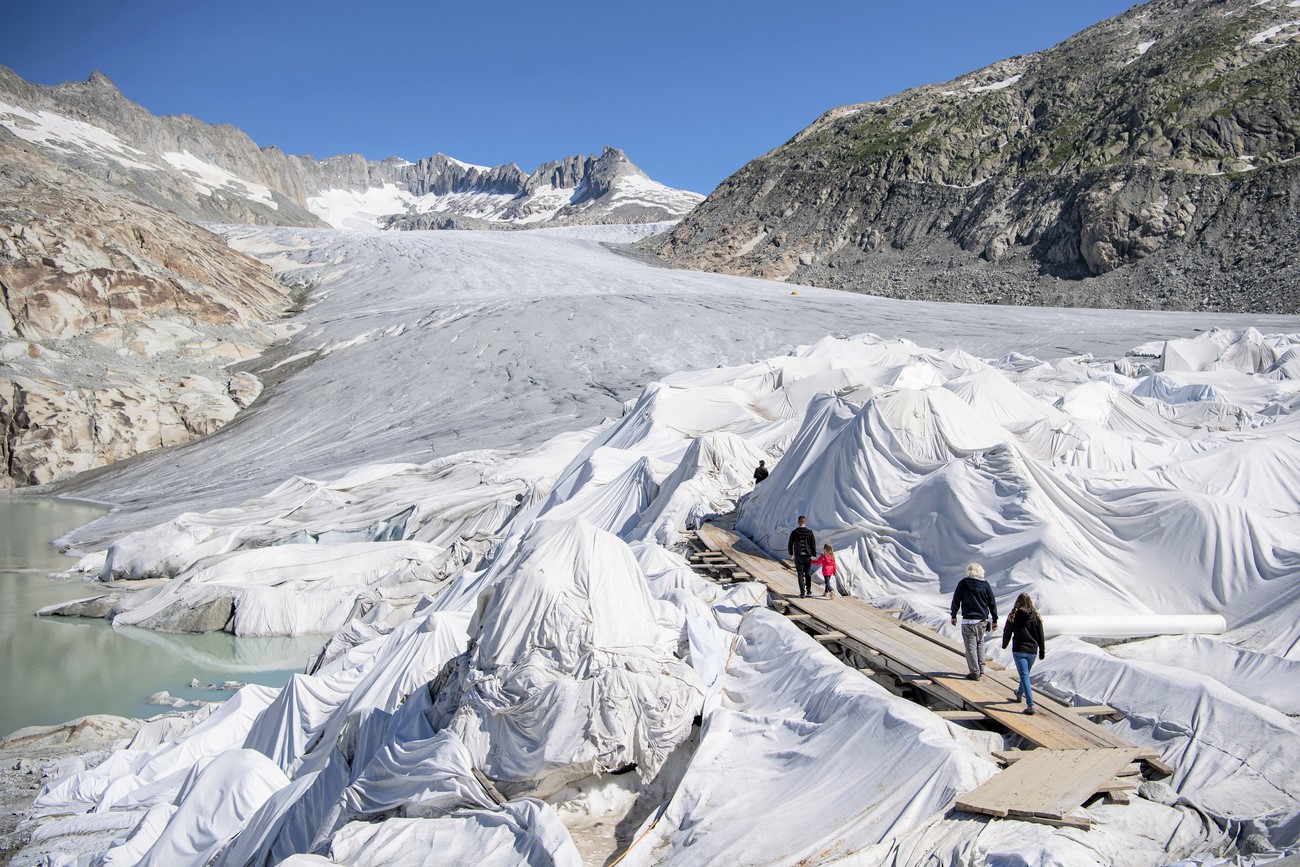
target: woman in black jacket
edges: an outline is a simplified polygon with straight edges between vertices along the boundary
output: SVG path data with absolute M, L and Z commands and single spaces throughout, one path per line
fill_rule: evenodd
M 1020 593 L 1006 622 L 1002 638 L 1002 646 L 1004 650 L 1011 643 L 1013 659 L 1020 679 L 1020 685 L 1015 693 L 1017 701 L 1023 696 L 1026 702 L 1025 714 L 1034 715 L 1033 696 L 1029 674 L 1035 658 L 1045 659 L 1045 641 L 1041 617 L 1028 593 Z

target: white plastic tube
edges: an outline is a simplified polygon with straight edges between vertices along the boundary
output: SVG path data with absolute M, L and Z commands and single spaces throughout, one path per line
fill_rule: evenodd
M 1221 615 L 1142 615 L 1043 615 L 1044 633 L 1049 636 L 1067 635 L 1097 638 L 1131 638 L 1160 635 L 1185 634 L 1218 634 L 1226 631 L 1226 622 Z

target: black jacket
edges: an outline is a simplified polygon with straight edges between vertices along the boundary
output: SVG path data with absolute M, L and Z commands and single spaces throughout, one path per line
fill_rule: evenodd
M 1037 654 L 1041 660 L 1045 658 L 1045 640 L 1042 622 L 1038 616 L 1026 610 L 1021 610 L 1008 617 L 1002 636 L 1002 645 L 1004 649 L 1011 643 L 1012 651 L 1017 653 Z
M 758 466 L 754 472 L 754 477 L 755 483 L 761 482 L 767 478 L 769 474 L 768 469 L 764 466 Z
M 788 554 L 798 559 L 806 559 L 810 560 L 816 555 L 816 544 L 813 532 L 806 527 L 797 527 L 790 535 L 788 543 Z
M 953 595 L 950 610 L 951 616 L 956 617 L 960 609 L 964 618 L 974 620 L 996 621 L 998 617 L 994 595 L 987 581 L 966 576 L 960 581 Z

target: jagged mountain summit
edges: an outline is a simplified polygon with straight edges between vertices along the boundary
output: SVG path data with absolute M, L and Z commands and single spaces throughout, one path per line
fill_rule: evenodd
M 678 219 L 703 198 L 698 194 L 674 189 L 651 180 L 617 148 L 607 148 L 598 156 L 572 156 L 545 164 L 529 174 L 513 164 L 494 167 L 473 165 L 439 154 L 414 162 L 394 157 L 375 162 L 356 154 L 320 159 L 286 154 L 276 147 L 260 147 L 234 126 L 208 124 L 186 115 L 157 117 L 124 96 L 103 73 L 96 72 L 85 82 L 71 82 L 49 87 L 29 83 L 0 65 L 0 127 L 43 150 L 61 163 L 128 192 L 131 196 L 197 221 L 348 228 L 493 228 L 566 224 L 659 222 Z
M 1151 0 L 1042 52 L 1008 59 L 952 81 L 911 89 L 883 101 L 833 108 L 785 144 L 737 171 L 654 248 L 674 265 L 920 299 L 1032 304 L 1290 312 L 1300 308 L 1300 162 L 1300 7 L 1292 0 Z

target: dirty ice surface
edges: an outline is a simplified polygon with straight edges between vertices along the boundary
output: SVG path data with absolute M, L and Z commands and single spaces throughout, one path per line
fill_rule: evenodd
M 287 355 L 311 349 L 319 360 L 277 386 L 245 420 L 198 445 L 103 476 L 86 487 L 133 507 L 80 536 L 114 543 L 82 560 L 87 577 L 170 579 L 107 612 L 144 626 L 224 613 L 256 634 L 334 629 L 310 669 L 281 690 L 249 686 L 222 705 L 152 723 L 101 763 L 53 780 L 37 800 L 33 844 L 20 858 L 129 864 L 423 864 L 435 859 L 493 864 L 655 864 L 754 863 L 1149 865 L 1300 845 L 1300 753 L 1293 682 L 1300 653 L 1300 433 L 1300 321 L 907 304 L 747 280 L 651 269 L 570 235 L 366 235 L 262 229 L 233 231 L 236 243 L 314 281 L 317 294 Z M 735 509 L 738 528 L 779 556 L 798 513 L 839 552 L 843 589 L 948 632 L 947 600 L 966 562 L 982 561 L 1002 609 L 1028 590 L 1047 614 L 1222 614 L 1223 636 L 1132 642 L 1112 652 L 1072 637 L 1052 639 L 1033 685 L 1075 704 L 1107 704 L 1125 714 L 1115 732 L 1162 755 L 1176 773 L 1129 803 L 1087 806 L 1091 831 L 952 814 L 953 799 L 994 775 L 1006 737 L 949 723 L 859 674 L 766 605 L 761 587 L 704 583 L 676 551 L 688 525 Z M 755 491 L 750 473 L 761 458 L 773 472 Z M 1199 326 L 1257 324 L 1187 339 Z

